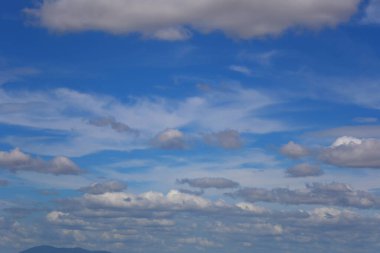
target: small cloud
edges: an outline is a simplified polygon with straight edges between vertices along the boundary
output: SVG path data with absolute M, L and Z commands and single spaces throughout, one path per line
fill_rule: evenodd
M 239 187 L 239 183 L 236 182 L 225 178 L 224 178 L 202 177 L 204 178 L 200 178 L 188 179 L 188 178 L 177 180 L 177 183 L 182 184 L 187 184 L 192 187 L 201 188 L 203 189 L 210 188 L 222 189 L 235 188 Z
M 186 144 L 184 134 L 180 131 L 176 129 L 166 129 L 155 136 L 152 142 L 153 146 L 164 149 L 169 149 L 173 150 L 178 149 L 184 149 L 186 148 Z
M 88 122 L 91 126 L 92 125 L 99 127 L 110 127 L 117 132 L 122 133 L 137 133 L 137 131 L 133 129 L 132 129 L 127 125 L 121 122 L 117 121 L 112 117 L 105 117 L 103 118 L 92 119 Z
M 79 174 L 83 172 L 74 162 L 67 158 L 62 156 L 58 156 L 53 158 L 52 160 L 46 161 L 36 158 L 34 158 L 27 154 L 23 153 L 20 149 L 17 148 L 9 152 L 4 152 L 0 151 L 0 169 L 8 170 L 12 172 L 25 171 L 32 171 L 41 173 L 45 173 L 57 175 L 75 175 Z
M 228 68 L 232 71 L 234 71 L 248 76 L 252 75 L 252 71 L 248 68 L 244 66 L 234 65 L 232 65 Z
M 292 141 L 291 141 L 287 144 L 282 146 L 280 151 L 281 153 L 282 154 L 289 157 L 293 159 L 298 159 L 309 155 L 309 150 L 306 148 Z
M 223 131 L 218 132 L 214 133 L 211 133 L 204 135 L 204 140 L 207 144 L 227 149 L 234 149 L 242 147 L 243 143 L 240 136 L 239 132 L 238 132 L 234 130 L 225 130 Z
M 323 175 L 323 172 L 319 166 L 312 165 L 305 163 L 301 164 L 299 164 L 286 170 L 286 174 L 290 177 L 307 177 L 318 176 Z
M 85 187 L 79 189 L 79 191 L 86 193 L 97 195 L 99 194 L 103 194 L 109 192 L 120 192 L 126 189 L 127 189 L 127 185 L 125 183 L 117 181 L 109 181 L 105 182 L 99 183 L 94 183 L 89 186 Z

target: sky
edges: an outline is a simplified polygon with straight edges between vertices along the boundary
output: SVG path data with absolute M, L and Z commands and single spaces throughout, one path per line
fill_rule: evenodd
M 14 253 L 38 245 L 106 250 L 115 253 L 219 252 L 298 253 L 304 252 L 355 253 L 376 253 L 380 248 L 380 0 L 338 0 L 196 0 L 2 0 L 0 6 L 0 245 L 1 253 Z

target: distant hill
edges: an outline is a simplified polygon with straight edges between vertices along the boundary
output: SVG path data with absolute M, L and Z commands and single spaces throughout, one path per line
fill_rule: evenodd
M 80 248 L 57 248 L 50 246 L 37 246 L 23 251 L 19 253 L 109 253 L 111 252 L 103 251 L 91 251 Z

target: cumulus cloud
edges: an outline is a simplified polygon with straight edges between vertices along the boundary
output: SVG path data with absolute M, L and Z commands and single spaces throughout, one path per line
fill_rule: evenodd
M 53 211 L 49 213 L 46 216 L 47 221 L 48 221 L 53 224 L 75 226 L 88 224 L 88 223 L 80 219 L 76 218 L 72 215 L 71 214 L 58 211 Z
M 356 221 L 358 218 L 358 214 L 352 211 L 343 209 L 344 210 L 336 209 L 338 208 L 326 207 L 318 207 L 320 208 L 316 208 L 309 212 L 310 214 L 309 220 L 313 223 L 322 224 L 332 224 L 341 223 L 347 221 Z
M 234 149 L 242 147 L 243 144 L 240 136 L 239 132 L 238 132 L 234 130 L 225 130 L 219 132 L 206 134 L 204 135 L 204 139 L 206 143 L 219 147 L 221 147 L 227 149 Z
M 235 188 L 239 187 L 239 183 L 236 182 L 225 178 L 219 178 L 205 177 L 201 178 L 187 179 L 188 178 L 177 180 L 177 183 L 182 184 L 187 184 L 192 187 L 201 188 L 203 189 L 210 188 L 222 189 Z
M 280 152 L 284 155 L 289 157 L 293 159 L 298 159 L 305 156 L 309 155 L 309 150 L 306 148 L 292 141 L 291 141 L 285 145 L 282 146 Z
M 186 148 L 186 143 L 184 133 L 176 129 L 167 129 L 163 131 L 156 135 L 152 142 L 153 146 L 164 149 L 182 149 Z
M 85 187 L 78 189 L 82 192 L 92 194 L 103 194 L 109 192 L 119 192 L 124 190 L 127 189 L 127 185 L 125 183 L 117 181 L 105 181 L 107 182 L 95 183 L 94 183 L 86 187 Z
M 300 2 L 296 0 L 285 1 L 273 0 L 266 1 L 260 0 L 238 0 L 233 2 L 226 0 L 218 0 L 194 1 L 187 0 L 179 2 L 174 0 L 61 0 L 44 1 L 37 7 L 24 10 L 29 14 L 35 17 L 41 25 L 51 30 L 61 32 L 74 32 L 96 30 L 117 34 L 139 33 L 146 37 L 169 40 L 180 40 L 188 38 L 190 34 L 189 29 L 205 33 L 216 31 L 221 31 L 230 36 L 241 38 L 249 38 L 280 34 L 286 30 L 293 28 L 319 29 L 323 27 L 333 27 L 349 19 L 351 15 L 357 11 L 359 0 L 332 1 L 324 0 L 311 0 Z
M 91 207 L 115 209 L 142 209 L 146 210 L 153 209 L 157 210 L 161 209 L 168 210 L 204 210 L 211 209 L 215 204 L 210 201 L 198 196 L 182 193 L 176 190 L 171 190 L 165 195 L 159 192 L 148 192 L 137 195 L 123 192 L 109 192 L 102 194 L 85 194 L 81 200 L 81 202 L 87 206 Z
M 323 174 L 323 173 L 322 169 L 319 166 L 307 164 L 308 163 L 301 163 L 303 164 L 299 164 L 286 170 L 286 174 L 291 177 L 300 177 L 319 176 Z
M 256 214 L 264 214 L 269 213 L 269 210 L 263 207 L 255 205 L 251 203 L 243 202 L 239 202 L 241 203 L 237 203 L 236 206 L 237 207 L 244 211 Z
M 23 153 L 20 149 L 16 148 L 17 149 L 7 152 L 0 151 L 0 168 L 13 172 L 24 171 L 32 171 L 42 173 L 47 173 L 57 175 L 74 175 L 79 174 L 83 172 L 76 164 L 69 159 L 63 156 L 55 157 L 52 160 L 46 161 L 36 158 L 34 158 L 27 154 Z
M 323 162 L 337 166 L 341 167 L 364 168 L 380 168 L 380 140 L 376 139 L 360 139 L 352 137 L 346 136 L 342 136 L 344 137 L 337 138 L 333 144 L 329 147 L 324 149 L 320 154 L 320 158 Z
M 259 202 L 259 201 L 276 203 L 297 205 L 301 204 L 318 205 L 327 205 L 344 206 L 362 208 L 380 208 L 380 198 L 366 191 L 356 191 L 346 184 L 338 183 L 332 182 L 334 183 L 323 184 L 319 183 L 307 184 L 306 188 L 293 190 L 286 188 L 275 188 L 270 190 L 262 188 L 244 188 L 228 195 L 241 198 L 249 202 Z

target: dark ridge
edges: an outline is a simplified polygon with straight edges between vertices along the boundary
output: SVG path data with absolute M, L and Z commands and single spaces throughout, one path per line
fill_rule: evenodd
M 38 246 L 19 252 L 22 253 L 109 253 L 111 252 L 103 251 L 93 251 L 87 250 L 80 248 L 58 248 L 50 246 Z

